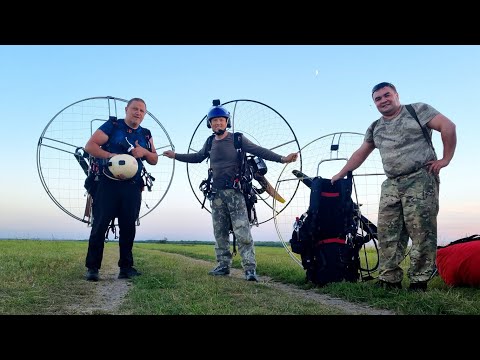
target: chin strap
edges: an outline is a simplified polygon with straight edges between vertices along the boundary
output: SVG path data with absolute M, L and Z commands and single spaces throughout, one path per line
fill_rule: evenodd
M 226 129 L 221 129 L 215 132 L 213 132 L 217 135 L 223 135 L 226 131 Z
M 120 179 L 114 177 L 109 175 L 105 170 L 105 167 L 103 170 L 103 174 L 107 177 L 113 180 L 120 181 Z

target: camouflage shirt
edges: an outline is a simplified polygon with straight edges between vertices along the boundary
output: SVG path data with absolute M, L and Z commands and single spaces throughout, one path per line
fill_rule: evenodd
M 371 124 L 367 130 L 364 139 L 367 142 L 373 142 L 374 146 L 379 149 L 385 173 L 388 178 L 395 178 L 395 177 L 412 173 L 418 170 L 426 164 L 426 162 L 437 159 L 434 151 L 426 139 L 418 123 L 410 114 L 403 104 L 401 111 L 397 117 L 386 121 L 383 116 L 379 119 Z M 432 130 L 425 125 L 438 114 L 440 113 L 430 105 L 423 103 L 414 103 L 412 105 L 422 126 L 426 128 L 431 139 Z

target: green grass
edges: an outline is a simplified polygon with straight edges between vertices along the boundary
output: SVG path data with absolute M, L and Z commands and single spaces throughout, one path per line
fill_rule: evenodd
M 84 255 L 80 243 L 74 242 L 26 241 L 0 241 L 0 314 L 40 314 L 61 312 L 62 306 L 70 301 L 71 289 L 76 287 L 74 282 L 78 280 L 79 272 L 84 272 Z
M 136 265 L 144 274 L 132 280 L 122 305 L 111 314 L 159 315 L 322 315 L 343 313 L 337 309 L 291 295 L 261 283 L 251 283 L 235 277 L 213 277 L 206 274 L 215 264 L 214 249 L 212 244 L 135 243 L 134 250 Z M 15 314 L 69 314 L 71 306 L 87 301 L 97 285 L 84 281 L 85 268 L 84 263 L 88 242 L 74 241 L 1 240 L 0 245 L 0 315 Z M 256 246 L 257 272 L 276 281 L 294 285 L 354 302 L 394 311 L 399 314 L 418 315 L 480 315 L 480 291 L 472 288 L 448 288 L 439 276 L 431 280 L 427 293 L 413 293 L 405 290 L 389 291 L 374 287 L 372 281 L 355 283 L 334 283 L 321 288 L 315 288 L 310 284 L 305 284 L 305 271 L 290 258 L 283 247 Z M 116 263 L 118 256 L 118 242 L 106 243 L 104 259 Z M 241 269 L 238 253 L 233 260 L 233 268 Z M 408 257 L 402 265 L 408 267 Z M 404 287 L 409 284 L 405 278 Z
M 159 252 L 158 246 L 151 247 L 146 245 L 136 249 L 139 267 L 148 275 L 135 279 L 135 287 L 130 290 L 129 296 L 121 308 L 122 313 L 141 315 L 257 315 L 300 315 L 311 314 L 315 315 L 342 314 L 338 310 L 320 307 L 313 301 L 299 300 L 295 297 L 286 295 L 265 285 L 248 282 L 242 279 L 227 277 L 212 277 L 207 274 L 213 264 L 197 262 L 193 262 L 187 258 L 179 256 L 173 253 L 169 254 Z

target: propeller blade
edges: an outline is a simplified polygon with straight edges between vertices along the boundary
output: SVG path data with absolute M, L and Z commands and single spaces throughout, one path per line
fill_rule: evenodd
M 298 170 L 293 170 L 292 173 L 304 183 L 307 187 L 311 188 L 313 179 L 305 174 Z
M 257 172 L 254 176 L 255 180 L 257 180 L 265 191 L 271 196 L 275 198 L 278 202 L 285 203 L 285 199 L 281 196 L 278 193 L 274 188 L 268 181 L 264 176 Z

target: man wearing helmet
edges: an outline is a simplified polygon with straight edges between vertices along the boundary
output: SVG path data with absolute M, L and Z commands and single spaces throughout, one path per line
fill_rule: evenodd
M 85 146 L 85 151 L 99 160 L 99 180 L 97 189 L 93 197 L 93 219 L 85 265 L 88 270 L 86 276 L 87 281 L 98 281 L 103 255 L 105 235 L 112 220 L 118 217 L 119 235 L 119 248 L 120 254 L 118 264 L 120 268 L 118 278 L 129 278 L 140 274 L 133 266 L 134 262 L 132 251 L 136 230 L 135 223 L 139 215 L 141 203 L 141 194 L 144 184 L 142 179 L 143 159 L 152 165 L 157 164 L 158 158 L 150 131 L 140 126 L 146 113 L 146 105 L 143 99 L 134 98 L 127 102 L 125 119 L 108 120 L 95 131 Z M 136 159 L 137 164 L 127 164 L 132 158 Z M 124 171 L 120 166 L 129 166 Z M 122 157 L 118 154 L 129 154 Z M 120 162 L 116 161 L 120 157 Z
M 213 195 L 210 199 L 211 211 L 214 235 L 216 243 L 215 248 L 217 266 L 209 272 L 210 275 L 219 276 L 229 274 L 232 261 L 232 255 L 229 242 L 229 232 L 231 228 L 237 240 L 242 266 L 245 272 L 245 279 L 249 281 L 257 281 L 255 252 L 244 195 L 240 191 L 238 187 L 234 185 L 234 180 L 239 171 L 237 152 L 234 145 L 234 134 L 226 130 L 231 127 L 230 118 L 230 113 L 217 101 L 208 113 L 206 119 L 208 128 L 211 128 L 215 135 L 208 153 L 208 139 L 201 150 L 196 153 L 184 154 L 179 154 L 170 150 L 164 151 L 163 155 L 182 162 L 193 163 L 199 163 L 210 156 L 210 167 L 212 171 L 212 183 Z M 263 159 L 280 163 L 289 163 L 297 160 L 298 153 L 292 153 L 284 157 L 253 143 L 243 134 L 242 147 L 243 151 L 257 156 Z

